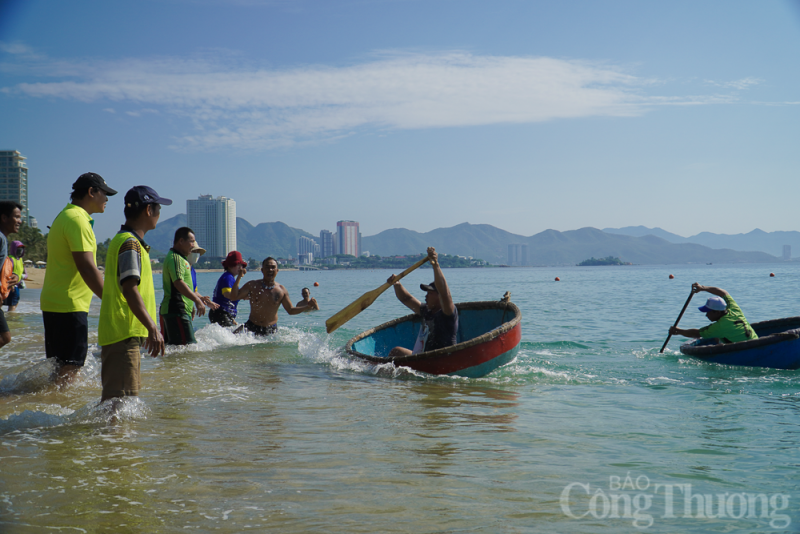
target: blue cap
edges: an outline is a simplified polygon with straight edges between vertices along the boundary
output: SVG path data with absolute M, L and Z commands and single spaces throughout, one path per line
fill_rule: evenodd
M 124 200 L 127 207 L 136 207 L 142 205 L 151 204 L 170 205 L 172 204 L 172 200 L 160 197 L 155 190 L 147 186 L 135 186 L 126 193 Z

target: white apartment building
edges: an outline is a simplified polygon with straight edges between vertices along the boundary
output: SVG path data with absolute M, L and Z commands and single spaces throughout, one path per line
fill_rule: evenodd
M 201 195 L 195 200 L 187 200 L 187 224 L 194 232 L 199 245 L 207 250 L 203 260 L 214 258 L 225 258 L 229 252 L 237 249 L 236 218 L 236 204 L 234 200 L 223 196 L 214 198 L 210 195 Z
M 28 192 L 28 170 L 25 163 L 26 157 L 22 156 L 20 152 L 16 150 L 2 150 L 0 153 L 0 200 L 8 200 L 15 201 L 23 206 L 22 213 L 22 221 L 32 227 L 29 215 Z

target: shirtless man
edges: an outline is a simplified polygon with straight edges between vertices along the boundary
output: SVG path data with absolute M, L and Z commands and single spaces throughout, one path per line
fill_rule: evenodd
M 261 271 L 264 279 L 247 281 L 241 288 L 238 287 L 242 274 L 238 276 L 228 297 L 231 300 L 249 300 L 251 304 L 250 316 L 247 322 L 237 329 L 235 334 L 245 330 L 260 336 L 266 336 L 277 332 L 278 311 L 281 304 L 288 314 L 294 315 L 313 310 L 313 306 L 301 307 L 294 307 L 284 286 L 274 282 L 279 270 L 276 259 L 269 257 L 262 262 Z M 316 306 L 316 299 L 311 299 L 311 303 Z
M 304 300 L 299 301 L 296 306 L 298 308 L 303 308 L 311 306 L 313 310 L 319 310 L 319 307 L 315 299 L 310 299 L 310 291 L 307 287 L 302 289 L 301 294 Z

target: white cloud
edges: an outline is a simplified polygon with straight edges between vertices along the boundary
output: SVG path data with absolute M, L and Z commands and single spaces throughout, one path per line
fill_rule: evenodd
M 381 130 L 456 127 L 508 123 L 532 123 L 559 119 L 599 116 L 637 116 L 653 105 L 706 103 L 707 97 L 646 97 L 639 92 L 654 81 L 631 76 L 613 65 L 540 57 L 478 56 L 462 52 L 430 54 L 385 54 L 360 64 L 336 67 L 306 66 L 287 69 L 272 69 L 244 65 L 229 58 L 124 60 L 113 62 L 75 62 L 40 60 L 27 62 L 29 76 L 58 78 L 54 81 L 25 82 L 4 89 L 5 93 L 93 102 L 114 102 L 150 108 L 126 111 L 134 117 L 158 109 L 188 118 L 195 131 L 185 133 L 178 143 L 185 148 L 234 147 L 256 149 L 337 138 L 368 127 Z
M 751 77 L 748 77 L 737 80 L 722 82 L 718 82 L 706 79 L 705 84 L 729 89 L 744 90 L 749 88 L 752 86 L 762 83 L 760 79 Z

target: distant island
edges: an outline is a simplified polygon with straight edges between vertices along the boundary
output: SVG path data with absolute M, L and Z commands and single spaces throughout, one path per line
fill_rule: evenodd
M 620 258 L 611 256 L 607 256 L 609 257 L 598 259 L 592 257 L 577 264 L 577 266 L 597 266 L 620 265 L 633 265 L 629 262 L 622 262 Z

